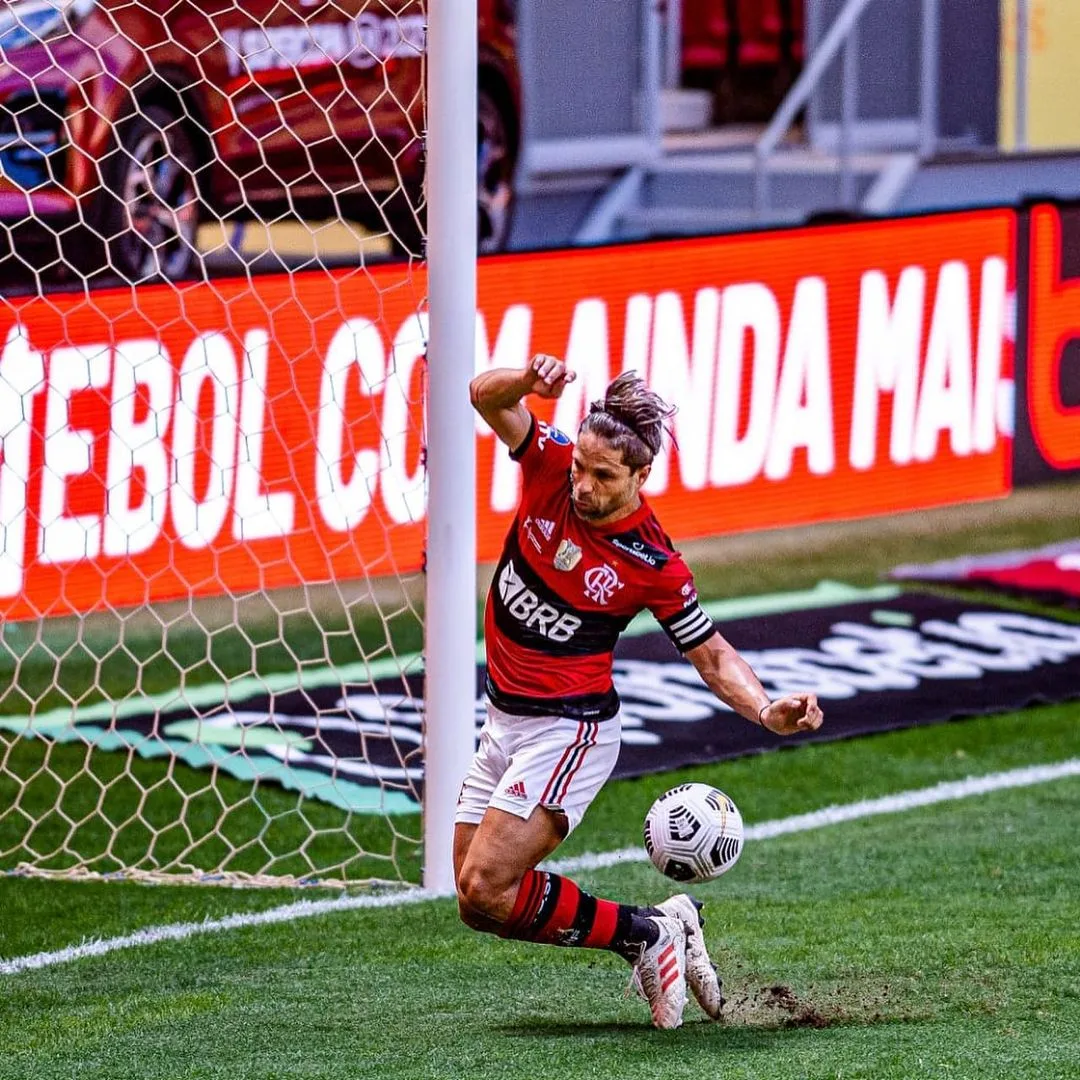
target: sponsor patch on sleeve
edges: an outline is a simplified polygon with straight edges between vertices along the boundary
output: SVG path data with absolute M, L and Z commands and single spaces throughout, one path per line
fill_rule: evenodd
M 670 558 L 670 554 L 646 542 L 636 532 L 628 532 L 607 537 L 613 546 L 638 561 L 656 570 L 660 570 L 666 565 Z
M 537 422 L 538 436 L 538 449 L 542 451 L 549 440 L 555 445 L 562 446 L 569 445 L 571 441 L 569 437 L 559 429 L 542 421 Z

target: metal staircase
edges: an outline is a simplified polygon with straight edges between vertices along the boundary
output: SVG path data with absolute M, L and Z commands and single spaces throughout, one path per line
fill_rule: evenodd
M 662 136 L 647 159 L 631 165 L 598 196 L 571 239 L 577 244 L 596 244 L 613 240 L 745 230 L 749 228 L 797 224 L 822 213 L 879 214 L 892 210 L 924 161 L 935 152 L 937 125 L 938 0 L 923 0 L 919 115 L 911 118 L 894 144 L 868 145 L 858 119 L 859 29 L 864 12 L 877 0 L 847 0 L 815 45 L 807 64 L 768 126 L 720 149 L 708 136 Z M 814 139 L 796 125 L 807 116 L 824 78 L 840 69 L 838 114 L 833 123 L 820 126 Z
M 765 208 L 755 207 L 755 155 L 752 149 L 725 151 L 684 151 L 669 153 L 652 165 L 631 168 L 599 201 L 573 239 L 582 244 L 670 235 L 691 235 L 798 224 L 817 214 L 836 212 L 887 213 L 918 167 L 917 155 L 907 152 L 866 152 L 852 156 L 842 170 L 839 157 L 807 148 L 794 148 L 777 157 L 770 170 L 771 204 Z

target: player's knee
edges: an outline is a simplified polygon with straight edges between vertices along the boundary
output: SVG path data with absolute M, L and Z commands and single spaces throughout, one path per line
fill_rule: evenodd
M 472 925 L 470 918 L 480 918 L 488 920 L 498 915 L 498 903 L 504 890 L 482 866 L 465 864 L 456 881 L 460 916 L 468 925 Z
M 480 914 L 470 907 L 470 906 L 459 893 L 458 900 L 458 910 L 461 921 L 467 926 L 475 930 L 487 930 L 487 922 Z

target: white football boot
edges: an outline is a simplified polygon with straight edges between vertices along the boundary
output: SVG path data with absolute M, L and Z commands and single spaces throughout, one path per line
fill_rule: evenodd
M 702 905 L 686 894 L 679 894 L 656 906 L 667 916 L 680 920 L 686 929 L 686 974 L 687 982 L 696 1000 L 708 1016 L 715 1020 L 720 1018 L 724 1002 L 722 994 L 722 983 L 706 949 L 703 931 L 704 924 L 700 911 Z
M 654 1026 L 663 1029 L 680 1027 L 687 999 L 686 990 L 686 954 L 687 932 L 682 919 L 664 916 L 650 916 L 660 930 L 659 939 L 651 946 L 643 946 L 640 957 L 633 965 L 632 983 L 649 1004 Z

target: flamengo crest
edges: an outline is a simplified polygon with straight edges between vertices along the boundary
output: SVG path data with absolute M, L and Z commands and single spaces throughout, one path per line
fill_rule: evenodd
M 606 564 L 590 568 L 584 575 L 585 594 L 592 600 L 602 605 L 606 605 L 616 590 L 624 588 L 615 570 L 610 565 Z

